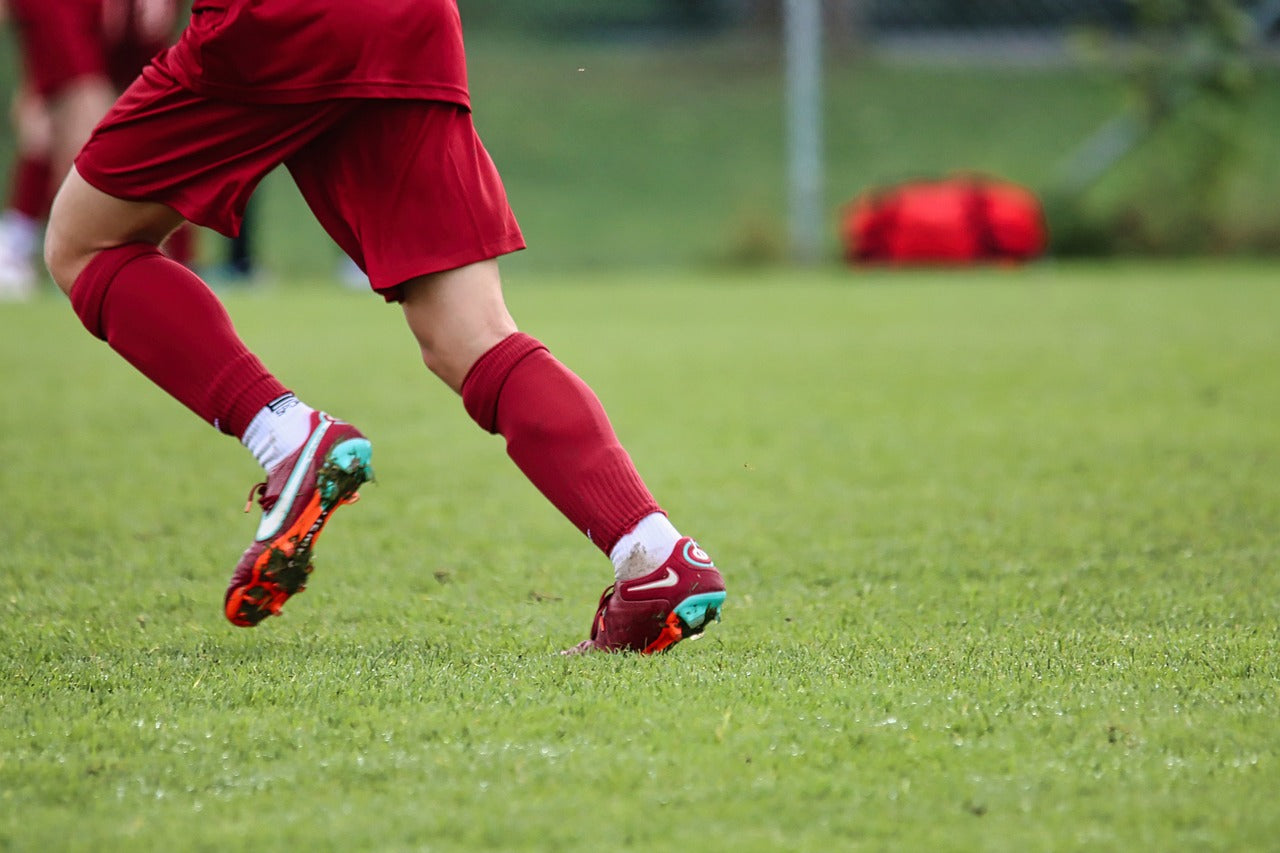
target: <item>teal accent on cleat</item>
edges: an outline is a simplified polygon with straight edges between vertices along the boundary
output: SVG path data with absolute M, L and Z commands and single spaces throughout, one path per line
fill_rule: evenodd
M 565 650 L 566 655 L 591 651 L 632 651 L 644 654 L 662 653 L 683 640 L 699 636 L 712 621 L 719 621 L 722 606 L 726 599 L 724 579 L 709 556 L 692 539 L 682 538 L 676 542 L 666 561 L 647 575 L 616 582 L 604 590 L 592 622 L 589 638 L 571 649 Z
M 690 632 L 700 632 L 707 622 L 714 620 L 719 621 L 721 607 L 726 598 L 726 591 L 716 591 L 689 596 L 676 606 L 673 610 Z
M 318 485 L 324 507 L 329 508 L 351 496 L 362 484 L 372 479 L 373 475 L 371 464 L 372 446 L 367 439 L 361 437 L 344 440 L 331 448 L 319 473 Z

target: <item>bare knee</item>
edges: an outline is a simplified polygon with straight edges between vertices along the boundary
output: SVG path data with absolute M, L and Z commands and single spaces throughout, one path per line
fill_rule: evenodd
M 418 342 L 423 363 L 431 372 L 457 393 L 461 393 L 463 383 L 475 362 L 486 352 L 515 330 L 513 323 L 511 328 L 490 328 L 467 337 L 449 336 L 442 340 L 430 340 L 419 337 Z
M 418 343 L 422 361 L 429 371 L 442 380 L 447 385 L 455 390 L 459 389 L 462 381 L 465 377 L 465 372 L 459 378 L 459 367 L 447 349 L 438 346 L 431 342 L 419 339 Z
M 87 234 L 77 230 L 66 222 L 66 217 L 60 215 L 56 204 L 51 213 L 46 231 L 43 251 L 45 264 L 53 281 L 68 297 L 78 277 L 100 251 L 113 247 L 110 242 L 95 241 Z
M 63 292 L 69 294 L 77 278 L 98 252 L 132 242 L 141 242 L 157 245 L 183 220 L 177 212 L 159 203 L 127 201 L 110 196 L 90 185 L 72 168 L 54 199 L 45 236 L 44 259 L 52 278 Z
M 55 220 L 51 217 L 44 243 L 44 261 L 53 280 L 64 293 L 69 295 L 76 279 L 93 257 L 94 252 L 85 246 L 77 245 L 72 236 L 63 230 L 54 227 Z
M 516 326 L 505 305 L 496 261 L 491 260 L 461 268 L 418 278 L 405 284 L 404 312 L 426 367 L 459 394 L 468 371 L 482 355 L 503 339 L 516 331 Z

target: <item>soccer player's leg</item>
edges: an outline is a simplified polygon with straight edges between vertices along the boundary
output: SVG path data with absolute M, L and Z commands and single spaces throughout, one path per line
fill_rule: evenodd
M 399 302 L 427 367 L 462 397 L 466 410 L 484 429 L 505 437 L 509 456 L 537 489 L 614 562 L 619 588 L 606 594 L 589 647 L 654 652 L 697 633 L 718 614 L 725 587 L 713 565 L 684 561 L 684 542 L 643 483 L 593 391 L 532 336 L 518 332 L 505 304 L 496 257 L 524 246 L 496 169 L 477 137 L 468 110 L 442 103 L 404 101 L 367 103 L 287 163 L 300 189 L 326 230 L 368 274 L 372 287 L 390 301 Z M 634 600 L 625 583 L 637 580 Z
M 73 170 L 54 203 L 45 252 L 50 271 L 86 327 L 160 387 L 217 428 L 240 438 L 262 465 L 268 477 L 252 490 L 264 510 L 255 537 L 236 567 L 223 604 L 228 620 L 245 628 L 279 612 L 286 599 L 303 590 L 313 566 L 313 547 L 334 510 L 354 500 L 360 486 L 372 477 L 370 443 L 355 427 L 313 410 L 294 398 L 239 338 L 222 304 L 193 272 L 159 252 L 159 244 L 182 218 L 163 204 L 120 200 L 95 189 Z
M 428 368 L 462 396 L 466 409 L 482 428 L 506 438 L 508 455 L 543 495 L 614 562 L 616 580 L 602 595 L 587 638 L 568 652 L 608 651 L 663 652 L 682 640 L 699 636 L 711 621 L 717 621 L 726 596 L 724 580 L 710 558 L 694 541 L 679 534 L 653 498 L 615 434 L 600 401 L 586 383 L 551 355 L 541 341 L 517 331 L 503 299 L 497 260 L 490 260 L 414 279 L 402 285 L 404 314 Z
M 679 641 L 700 635 L 709 623 L 718 619 L 725 597 L 724 580 L 709 557 L 693 540 L 680 536 L 651 495 L 617 437 L 600 402 L 592 390 L 533 337 L 516 331 L 502 298 L 497 262 L 491 260 L 415 279 L 403 285 L 403 310 L 427 366 L 460 395 L 468 412 L 485 430 L 505 437 L 509 456 L 546 498 L 614 561 L 616 582 L 602 596 L 588 639 L 570 651 L 663 652 Z
M 51 166 L 56 180 L 67 174 L 77 153 L 93 129 L 110 107 L 117 93 L 105 76 L 94 74 L 75 78 L 47 96 L 52 132 L 50 155 Z
M 171 89 L 149 90 L 146 81 L 128 93 L 87 145 L 54 201 L 46 243 L 46 260 L 55 281 L 68 295 L 83 324 L 156 384 L 222 432 L 236 436 L 251 451 L 268 476 L 252 493 L 264 509 L 257 533 L 235 568 L 224 602 L 226 617 L 235 624 L 248 627 L 279 611 L 285 600 L 303 589 L 311 571 L 315 542 L 335 509 L 354 500 L 358 487 L 372 477 L 370 443 L 354 427 L 311 409 L 294 398 L 241 341 L 220 301 L 192 271 L 161 254 L 159 245 L 185 217 L 176 208 L 195 211 L 202 223 L 234 231 L 236 210 L 243 210 L 243 197 L 227 199 L 224 188 L 233 175 L 246 194 L 279 160 L 240 134 L 301 133 L 312 119 L 317 133 L 325 126 L 321 110 L 251 109 L 242 112 L 228 104 L 209 115 L 196 96 Z M 141 173 L 128 167 L 136 156 L 154 162 L 171 156 L 169 167 Z M 211 141 L 207 148 L 174 145 L 186 137 Z M 95 184 L 114 187 L 130 180 L 152 181 L 141 186 L 124 184 L 115 196 Z M 119 196 L 127 194 L 165 200 L 131 201 Z M 238 163 L 241 152 L 262 160 Z M 93 178 L 93 184 L 79 171 L 82 165 Z M 213 163 L 196 163 L 200 152 Z

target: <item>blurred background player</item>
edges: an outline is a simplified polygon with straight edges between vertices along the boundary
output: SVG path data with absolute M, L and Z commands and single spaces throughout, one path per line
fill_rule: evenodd
M 0 0 L 0 18 L 7 18 L 16 28 L 22 55 L 23 82 L 14 97 L 12 113 L 17 145 L 6 209 L 0 216 L 0 295 L 13 300 L 34 294 L 37 282 L 36 256 L 42 223 L 47 217 L 53 194 L 70 167 L 76 153 L 119 94 L 133 80 L 150 59 L 174 40 L 178 23 L 180 0 Z M 165 246 L 167 254 L 185 264 L 191 263 L 192 231 L 186 227 L 175 233 Z
M 48 156 L 50 131 L 48 115 L 41 100 L 24 86 L 16 92 L 12 105 L 12 121 L 15 139 L 15 157 L 10 181 L 7 205 L 0 217 L 0 299 L 15 300 L 25 299 L 36 292 L 38 278 L 36 260 L 43 221 L 47 215 L 52 193 L 52 177 Z

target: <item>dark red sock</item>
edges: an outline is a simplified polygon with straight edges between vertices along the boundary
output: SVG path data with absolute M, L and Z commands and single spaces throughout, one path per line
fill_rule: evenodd
M 553 357 L 540 341 L 518 332 L 500 342 L 477 361 L 463 383 L 462 394 L 466 410 L 485 430 L 505 436 L 509 456 L 537 488 L 598 547 L 608 554 L 620 538 L 649 513 L 661 511 L 616 436 L 599 399 L 583 381 Z
M 239 438 L 261 408 L 287 391 L 239 339 L 224 308 L 207 286 L 186 267 L 163 256 L 154 244 L 132 243 L 99 252 L 76 280 L 71 292 L 71 303 L 84 325 L 157 385 L 221 431 Z
M 36 221 L 43 221 L 48 215 L 53 192 L 51 167 L 48 159 L 23 153 L 14 164 L 10 194 L 9 207 Z

